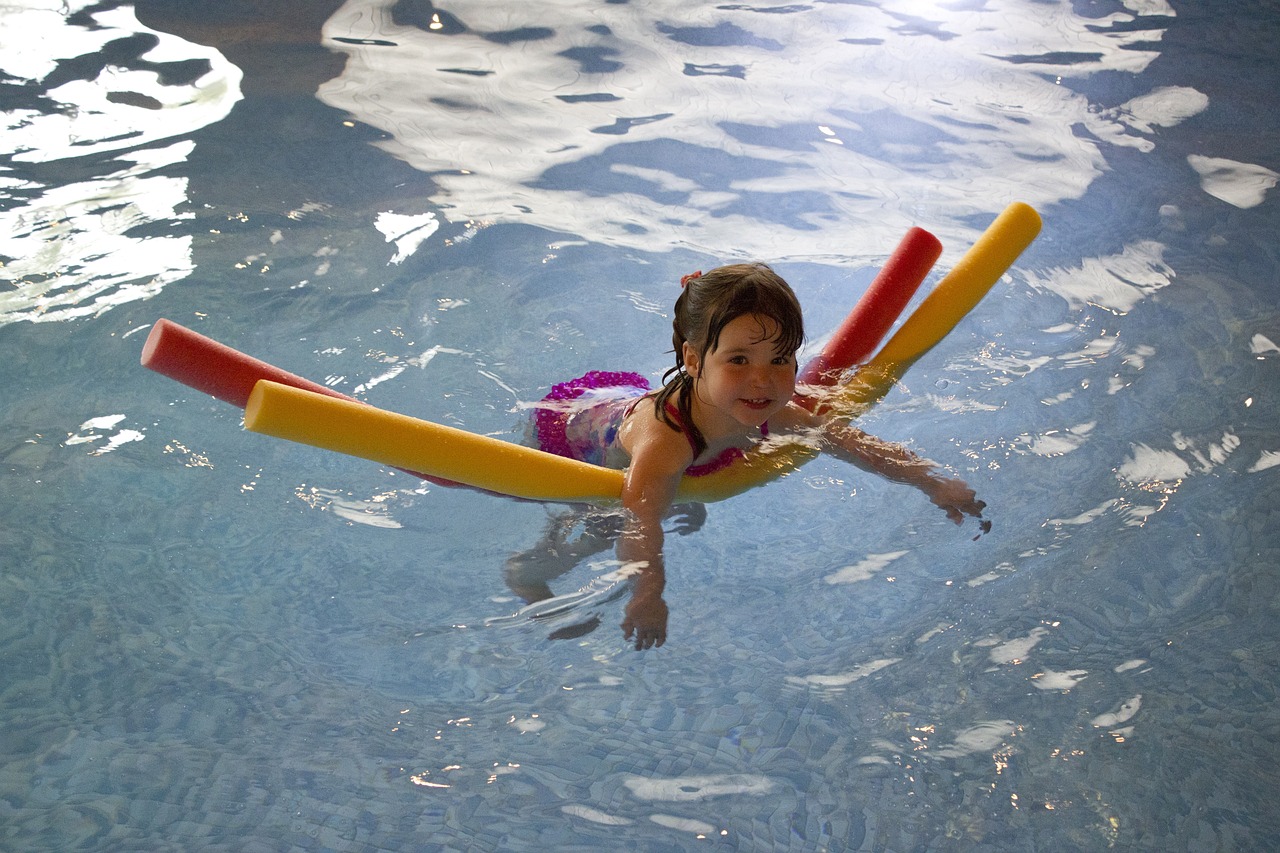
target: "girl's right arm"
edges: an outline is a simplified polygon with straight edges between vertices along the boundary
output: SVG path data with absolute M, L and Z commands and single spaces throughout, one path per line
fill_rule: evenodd
M 692 452 L 684 436 L 652 416 L 651 407 L 641 405 L 628 420 L 622 440 L 632 459 L 625 475 L 622 499 L 626 517 L 625 526 L 617 547 L 618 558 L 625 564 L 633 564 L 638 571 L 632 596 L 622 626 L 627 640 L 634 634 L 637 650 L 663 645 L 666 635 L 667 609 L 662 597 L 665 581 L 663 520 L 673 503 L 684 471 L 692 461 Z

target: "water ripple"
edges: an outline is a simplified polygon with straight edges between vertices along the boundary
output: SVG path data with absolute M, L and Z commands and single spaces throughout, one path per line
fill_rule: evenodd
M 240 97 L 241 72 L 216 50 L 143 27 L 129 5 L 105 10 L 84 2 L 8 5 L 0 10 L 0 73 L 28 92 L 16 101 L 4 101 L 5 175 L 0 192 L 0 326 L 17 321 L 60 321 L 99 314 L 119 304 L 149 297 L 193 271 L 190 236 L 147 234 L 147 226 L 188 218 L 178 210 L 187 200 L 187 180 L 160 172 L 188 158 L 195 144 L 179 138 L 225 117 Z M 68 174 L 87 176 L 69 181 Z M 64 164 L 75 159 L 74 171 Z
M 1128 3 L 1125 10 L 1086 19 L 1067 3 L 1029 4 L 1000 0 L 964 10 L 920 10 L 918 3 L 796 5 L 763 9 L 737 4 L 693 9 L 675 2 L 588 7 L 566 0 L 530 6 L 453 3 L 450 19 L 407 21 L 393 0 L 349 0 L 324 26 L 325 43 L 350 57 L 341 76 L 320 86 L 319 98 L 392 136 L 376 144 L 434 177 L 437 201 L 455 218 L 531 223 L 610 244 L 640 248 L 713 247 L 716 254 L 818 259 L 849 256 L 849 223 L 858 223 L 860 244 L 884 250 L 923 214 L 943 239 L 962 245 L 974 237 L 974 217 L 1019 197 L 1038 207 L 1078 197 L 1108 168 L 1100 143 L 1149 150 L 1152 127 L 1203 110 L 1206 98 L 1188 87 L 1166 87 L 1118 108 L 1093 103 L 1062 83 L 1105 72 L 1136 74 L 1148 67 L 1171 11 L 1162 3 Z M 537 32 L 518 41 L 498 35 Z

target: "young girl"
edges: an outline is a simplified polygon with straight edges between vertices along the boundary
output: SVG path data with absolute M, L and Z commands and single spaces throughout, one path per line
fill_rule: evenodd
M 804 338 L 801 308 L 790 286 L 764 263 L 730 265 L 685 277 L 674 308 L 673 340 L 676 362 L 656 392 L 637 374 L 596 372 L 554 387 L 534 416 L 538 442 L 543 450 L 626 471 L 623 494 L 626 521 L 616 549 L 619 559 L 640 569 L 622 627 L 628 640 L 634 635 L 637 649 L 664 643 L 668 610 L 661 596 L 664 582 L 662 521 L 672 507 L 682 476 L 700 476 L 727 466 L 769 435 L 798 433 L 818 442 L 821 449 L 862 468 L 920 489 L 957 524 L 968 514 L 980 519 L 984 505 L 962 481 L 937 475 L 933 465 L 900 446 L 877 440 L 838 418 L 816 415 L 793 402 L 797 371 L 796 354 Z

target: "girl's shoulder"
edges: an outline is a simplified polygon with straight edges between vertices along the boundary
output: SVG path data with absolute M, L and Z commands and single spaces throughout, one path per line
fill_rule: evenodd
M 650 393 L 639 398 L 630 405 L 619 432 L 620 439 L 630 434 L 641 436 L 650 441 L 665 442 L 683 442 L 687 444 L 687 439 L 682 431 L 671 425 L 667 419 L 663 418 L 657 408 L 656 394 Z
M 648 394 L 633 403 L 618 432 L 617 440 L 633 459 L 642 455 L 669 461 L 671 469 L 681 471 L 693 462 L 692 448 L 684 433 L 674 428 L 663 419 L 656 410 L 656 400 L 654 394 Z

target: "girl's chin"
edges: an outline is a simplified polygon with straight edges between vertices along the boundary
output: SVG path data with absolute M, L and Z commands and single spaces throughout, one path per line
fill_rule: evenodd
M 757 427 L 761 425 L 776 412 L 777 408 L 771 401 L 762 404 L 748 403 L 744 401 L 739 401 L 737 415 L 737 419 L 745 425 L 753 427 Z

